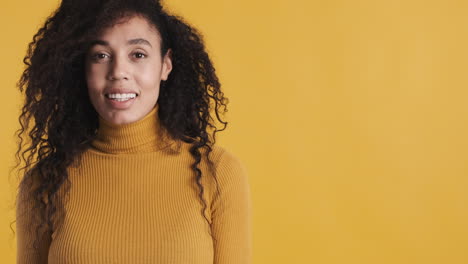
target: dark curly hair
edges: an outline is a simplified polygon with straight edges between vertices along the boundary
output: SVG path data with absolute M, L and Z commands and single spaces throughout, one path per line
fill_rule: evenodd
M 219 117 L 225 113 L 228 100 L 224 96 L 213 65 L 206 51 L 201 34 L 180 17 L 166 12 L 158 0 L 63 0 L 61 4 L 34 36 L 23 61 L 26 67 L 17 85 L 26 98 L 19 119 L 21 128 L 16 132 L 19 139 L 18 148 L 16 153 L 18 173 L 23 176 L 19 185 L 17 200 L 21 197 L 28 197 L 28 202 L 33 205 L 34 218 L 39 221 L 35 229 L 35 237 L 34 248 L 38 248 L 37 242 L 43 230 L 53 230 L 61 219 L 58 214 L 63 204 L 58 195 L 59 188 L 64 184 L 69 187 L 67 168 L 80 158 L 81 154 L 88 149 L 96 135 L 99 123 L 97 112 L 92 106 L 87 93 L 85 74 L 85 57 L 93 39 L 102 29 L 114 25 L 120 19 L 137 15 L 144 18 L 159 30 L 161 38 L 161 56 L 171 49 L 173 68 L 171 73 L 166 81 L 161 81 L 160 92 L 158 100 L 160 122 L 174 140 L 179 140 L 190 144 L 190 153 L 193 158 L 191 167 L 194 172 L 196 182 L 200 190 L 199 197 L 203 204 L 202 214 L 210 224 L 204 213 L 207 207 L 201 182 L 202 172 L 199 165 L 205 154 L 212 169 L 213 165 L 208 156 L 215 141 L 216 132 L 224 130 L 228 124 Z M 216 126 L 218 122 L 223 125 L 220 130 Z

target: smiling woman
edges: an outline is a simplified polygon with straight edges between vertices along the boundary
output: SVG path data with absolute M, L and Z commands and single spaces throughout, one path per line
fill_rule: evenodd
M 221 119 L 227 103 L 200 34 L 179 17 L 168 14 L 156 0 L 118 0 L 84 1 L 64 0 L 34 37 L 24 61 L 27 66 L 19 82 L 19 88 L 25 95 L 18 134 L 21 139 L 17 153 L 19 172 L 23 175 L 17 198 L 17 263 L 219 263 L 251 263 L 252 252 L 251 201 L 247 173 L 241 161 L 227 150 L 215 144 L 215 134 L 225 128 L 227 123 Z
M 130 123 L 140 119 L 148 114 L 157 102 L 161 80 L 166 81 L 172 68 L 172 64 L 170 56 L 170 50 L 162 57 L 160 53 L 160 37 L 156 28 L 150 24 L 143 17 L 135 16 L 118 23 L 114 26 L 106 29 L 99 35 L 99 40 L 94 41 L 86 60 L 86 76 L 90 99 L 94 107 L 102 118 L 111 123 L 120 124 Z

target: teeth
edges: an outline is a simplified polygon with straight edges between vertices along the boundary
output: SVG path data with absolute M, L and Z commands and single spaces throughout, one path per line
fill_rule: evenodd
M 124 99 L 122 100 L 116 100 L 119 101 L 127 101 L 125 100 L 131 99 L 136 97 L 136 94 L 134 93 L 124 93 L 122 94 L 116 93 L 112 94 L 108 94 L 107 97 L 111 99 Z

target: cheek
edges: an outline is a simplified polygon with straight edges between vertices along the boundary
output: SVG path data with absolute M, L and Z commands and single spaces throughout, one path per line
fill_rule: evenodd
M 105 82 L 105 75 L 103 70 L 99 67 L 88 67 L 86 71 L 86 80 L 89 92 L 89 93 L 93 93 L 98 92 L 98 91 L 103 89 Z
M 144 69 L 140 69 L 138 76 L 138 78 L 140 85 L 143 89 L 150 90 L 158 90 L 160 83 L 161 79 L 160 72 L 160 68 L 158 68 L 158 65 L 153 65 L 150 67 L 145 67 Z

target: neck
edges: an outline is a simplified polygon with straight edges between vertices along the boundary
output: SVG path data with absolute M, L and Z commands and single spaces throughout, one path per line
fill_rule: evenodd
M 150 152 L 159 150 L 163 147 L 161 143 L 163 142 L 163 132 L 158 115 L 159 106 L 157 104 L 146 116 L 139 120 L 132 123 L 120 125 L 113 124 L 105 120 L 99 116 L 99 127 L 96 139 L 92 142 L 92 146 L 101 152 L 117 154 L 121 153 Z

